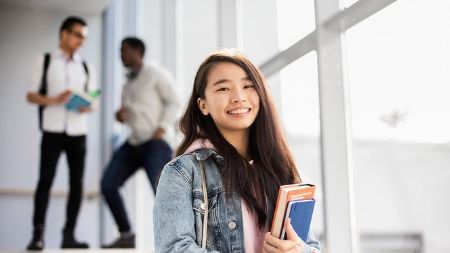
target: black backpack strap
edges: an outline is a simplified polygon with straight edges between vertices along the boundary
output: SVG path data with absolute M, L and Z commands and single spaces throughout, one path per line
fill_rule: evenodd
M 87 94 L 88 90 L 89 76 L 89 71 L 86 61 L 83 60 L 82 62 L 84 69 L 86 73 L 86 81 L 84 86 L 84 90 Z
M 47 74 L 50 61 L 50 53 L 46 52 L 48 53 L 45 53 L 44 58 L 43 69 L 42 74 L 40 87 L 38 93 L 44 96 L 47 95 L 47 85 L 48 87 L 47 80 Z M 39 128 L 42 132 L 43 128 L 43 111 L 45 107 L 44 105 L 39 105 L 38 108 L 38 112 Z

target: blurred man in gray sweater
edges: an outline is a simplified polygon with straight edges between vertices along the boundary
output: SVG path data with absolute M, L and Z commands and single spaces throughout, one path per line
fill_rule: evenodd
M 174 87 L 174 80 L 168 71 L 156 65 L 147 65 L 143 63 L 143 59 L 145 51 L 145 45 L 139 38 L 129 37 L 122 40 L 121 57 L 123 64 L 128 70 L 126 83 L 123 89 L 121 107 L 116 113 L 116 120 L 129 126 L 131 133 L 127 140 L 113 155 L 112 159 L 103 176 L 101 184 L 102 193 L 112 213 L 120 233 L 120 237 L 109 245 L 103 245 L 102 248 L 135 248 L 135 236 L 132 230 L 119 189 L 124 183 L 129 178 L 140 168 L 144 168 L 155 193 L 157 180 L 164 166 L 172 157 L 172 150 L 165 138 L 166 132 L 174 125 L 178 108 L 178 100 Z

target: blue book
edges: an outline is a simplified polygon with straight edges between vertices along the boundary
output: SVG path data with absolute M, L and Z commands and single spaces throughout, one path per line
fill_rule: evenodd
M 298 236 L 304 241 L 306 242 L 311 222 L 313 212 L 315 203 L 315 199 L 310 199 L 308 200 L 294 200 L 289 202 L 286 212 L 285 219 L 289 218 L 291 219 L 291 223 Z M 283 227 L 281 235 L 281 239 L 286 239 L 285 227 Z
M 77 111 L 81 108 L 79 107 L 90 107 L 93 102 L 95 99 L 95 97 L 89 94 L 80 93 L 76 92 L 73 92 L 72 95 L 69 100 L 65 105 L 65 108 L 70 111 Z

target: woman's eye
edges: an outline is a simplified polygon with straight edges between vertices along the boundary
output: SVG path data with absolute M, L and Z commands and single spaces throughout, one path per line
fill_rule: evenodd
M 251 83 L 247 84 L 243 87 L 246 88 L 252 88 L 255 86 Z
M 225 87 L 221 88 L 216 91 L 228 91 L 229 89 Z

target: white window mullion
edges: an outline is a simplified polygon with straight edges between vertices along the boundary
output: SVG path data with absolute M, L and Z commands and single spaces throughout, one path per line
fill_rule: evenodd
M 342 34 L 340 30 L 324 28 L 321 24 L 340 11 L 338 0 L 316 0 L 317 48 L 319 83 L 320 111 L 321 127 L 321 146 L 324 204 L 326 252 L 339 252 L 354 253 L 358 252 L 358 234 L 356 228 L 356 221 L 354 203 L 354 188 L 352 164 L 352 145 L 351 126 L 348 94 L 344 80 L 342 48 Z

